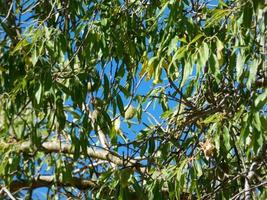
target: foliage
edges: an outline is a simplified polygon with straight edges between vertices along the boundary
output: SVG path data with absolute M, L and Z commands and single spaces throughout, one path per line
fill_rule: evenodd
M 267 84 L 266 59 L 266 32 L 267 8 L 262 1 L 255 0 L 227 1 L 212 2 L 204 0 L 161 1 L 157 0 L 128 1 L 86 0 L 77 1 L 71 0 L 42 1 L 32 0 L 3 1 L 0 5 L 1 24 L 0 41 L 0 105 L 0 172 L 1 194 L 4 198 L 19 197 L 31 199 L 44 193 L 45 198 L 102 199 L 246 199 L 254 198 L 267 199 L 267 162 L 266 151 L 267 147 L 266 88 Z

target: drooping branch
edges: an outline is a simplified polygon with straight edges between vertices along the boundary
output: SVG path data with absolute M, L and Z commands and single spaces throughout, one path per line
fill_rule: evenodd
M 64 180 L 61 178 L 60 178 L 57 180 L 55 180 L 55 176 L 39 176 L 37 177 L 36 177 L 31 180 L 17 180 L 10 183 L 10 191 L 13 192 L 17 191 L 24 188 L 30 188 L 32 189 L 42 187 L 50 187 L 50 186 L 55 184 L 55 183 L 59 186 L 65 186 L 74 187 L 80 189 L 92 189 L 97 187 L 96 183 L 95 182 L 90 180 L 86 180 L 74 177 L 71 177 L 66 180 Z

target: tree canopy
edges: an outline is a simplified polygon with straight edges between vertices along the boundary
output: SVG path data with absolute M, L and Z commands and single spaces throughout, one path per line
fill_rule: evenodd
M 267 94 L 266 37 L 267 7 L 263 0 L 222 0 L 218 1 L 200 0 L 124 0 L 77 0 L 5 0 L 0 3 L 0 172 L 0 196 L 6 199 L 189 199 L 267 199 L 267 113 L 266 100 Z

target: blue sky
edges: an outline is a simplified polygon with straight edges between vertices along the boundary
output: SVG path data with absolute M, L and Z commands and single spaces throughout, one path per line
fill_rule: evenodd
M 141 124 L 139 124 L 137 118 L 133 119 L 134 124 L 133 124 L 131 128 L 129 128 L 127 123 L 121 118 L 122 121 L 121 126 L 122 131 L 127 135 L 129 139 L 134 139 L 139 132 L 141 130 L 145 128 L 144 122 L 145 123 L 149 125 L 152 123 L 153 124 L 157 123 L 147 115 L 145 114 Z M 146 94 L 154 87 L 152 80 L 147 81 L 144 79 L 141 83 L 137 91 L 137 94 L 145 95 Z M 163 111 L 162 112 L 161 106 L 158 105 L 156 101 L 146 110 L 154 116 L 156 120 L 160 122 L 161 120 L 160 115 L 161 115 Z M 48 190 L 45 188 L 38 188 L 40 189 L 35 189 L 33 192 L 33 199 L 46 199 Z M 163 72 L 162 78 L 163 82 L 162 83 L 157 85 L 157 87 L 163 86 L 169 83 L 164 73 Z M 171 102 L 168 106 L 172 109 L 177 105 L 175 102 Z M 127 105 L 129 101 L 128 99 L 123 98 L 124 104 L 125 105 Z M 219 2 L 214 0 L 209 3 L 215 5 Z M 121 147 L 120 152 L 126 154 L 125 149 Z M 126 84 L 126 80 L 122 78 L 121 82 L 122 84 Z M 22 17 L 26 18 L 30 17 L 31 14 L 27 14 Z M 138 106 L 137 102 L 133 102 L 133 104 L 136 108 Z M 108 75 L 109 73 L 109 65 L 106 70 L 105 70 Z M 66 199 L 61 195 L 57 197 L 60 199 Z M 68 116 L 68 120 L 72 120 L 72 116 Z M 67 102 L 65 103 L 67 104 L 71 104 L 71 101 Z M 25 24 L 25 28 L 26 27 L 30 24 Z M 147 106 L 142 104 L 143 108 Z M 166 9 L 165 13 L 167 14 L 168 12 Z M 75 192 L 74 189 L 73 192 Z

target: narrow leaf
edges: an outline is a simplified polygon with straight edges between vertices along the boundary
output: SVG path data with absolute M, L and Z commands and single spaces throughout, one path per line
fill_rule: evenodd
M 123 117 L 124 117 L 125 112 L 124 109 L 123 102 L 120 96 L 121 95 L 117 95 L 117 104 L 120 112 Z

